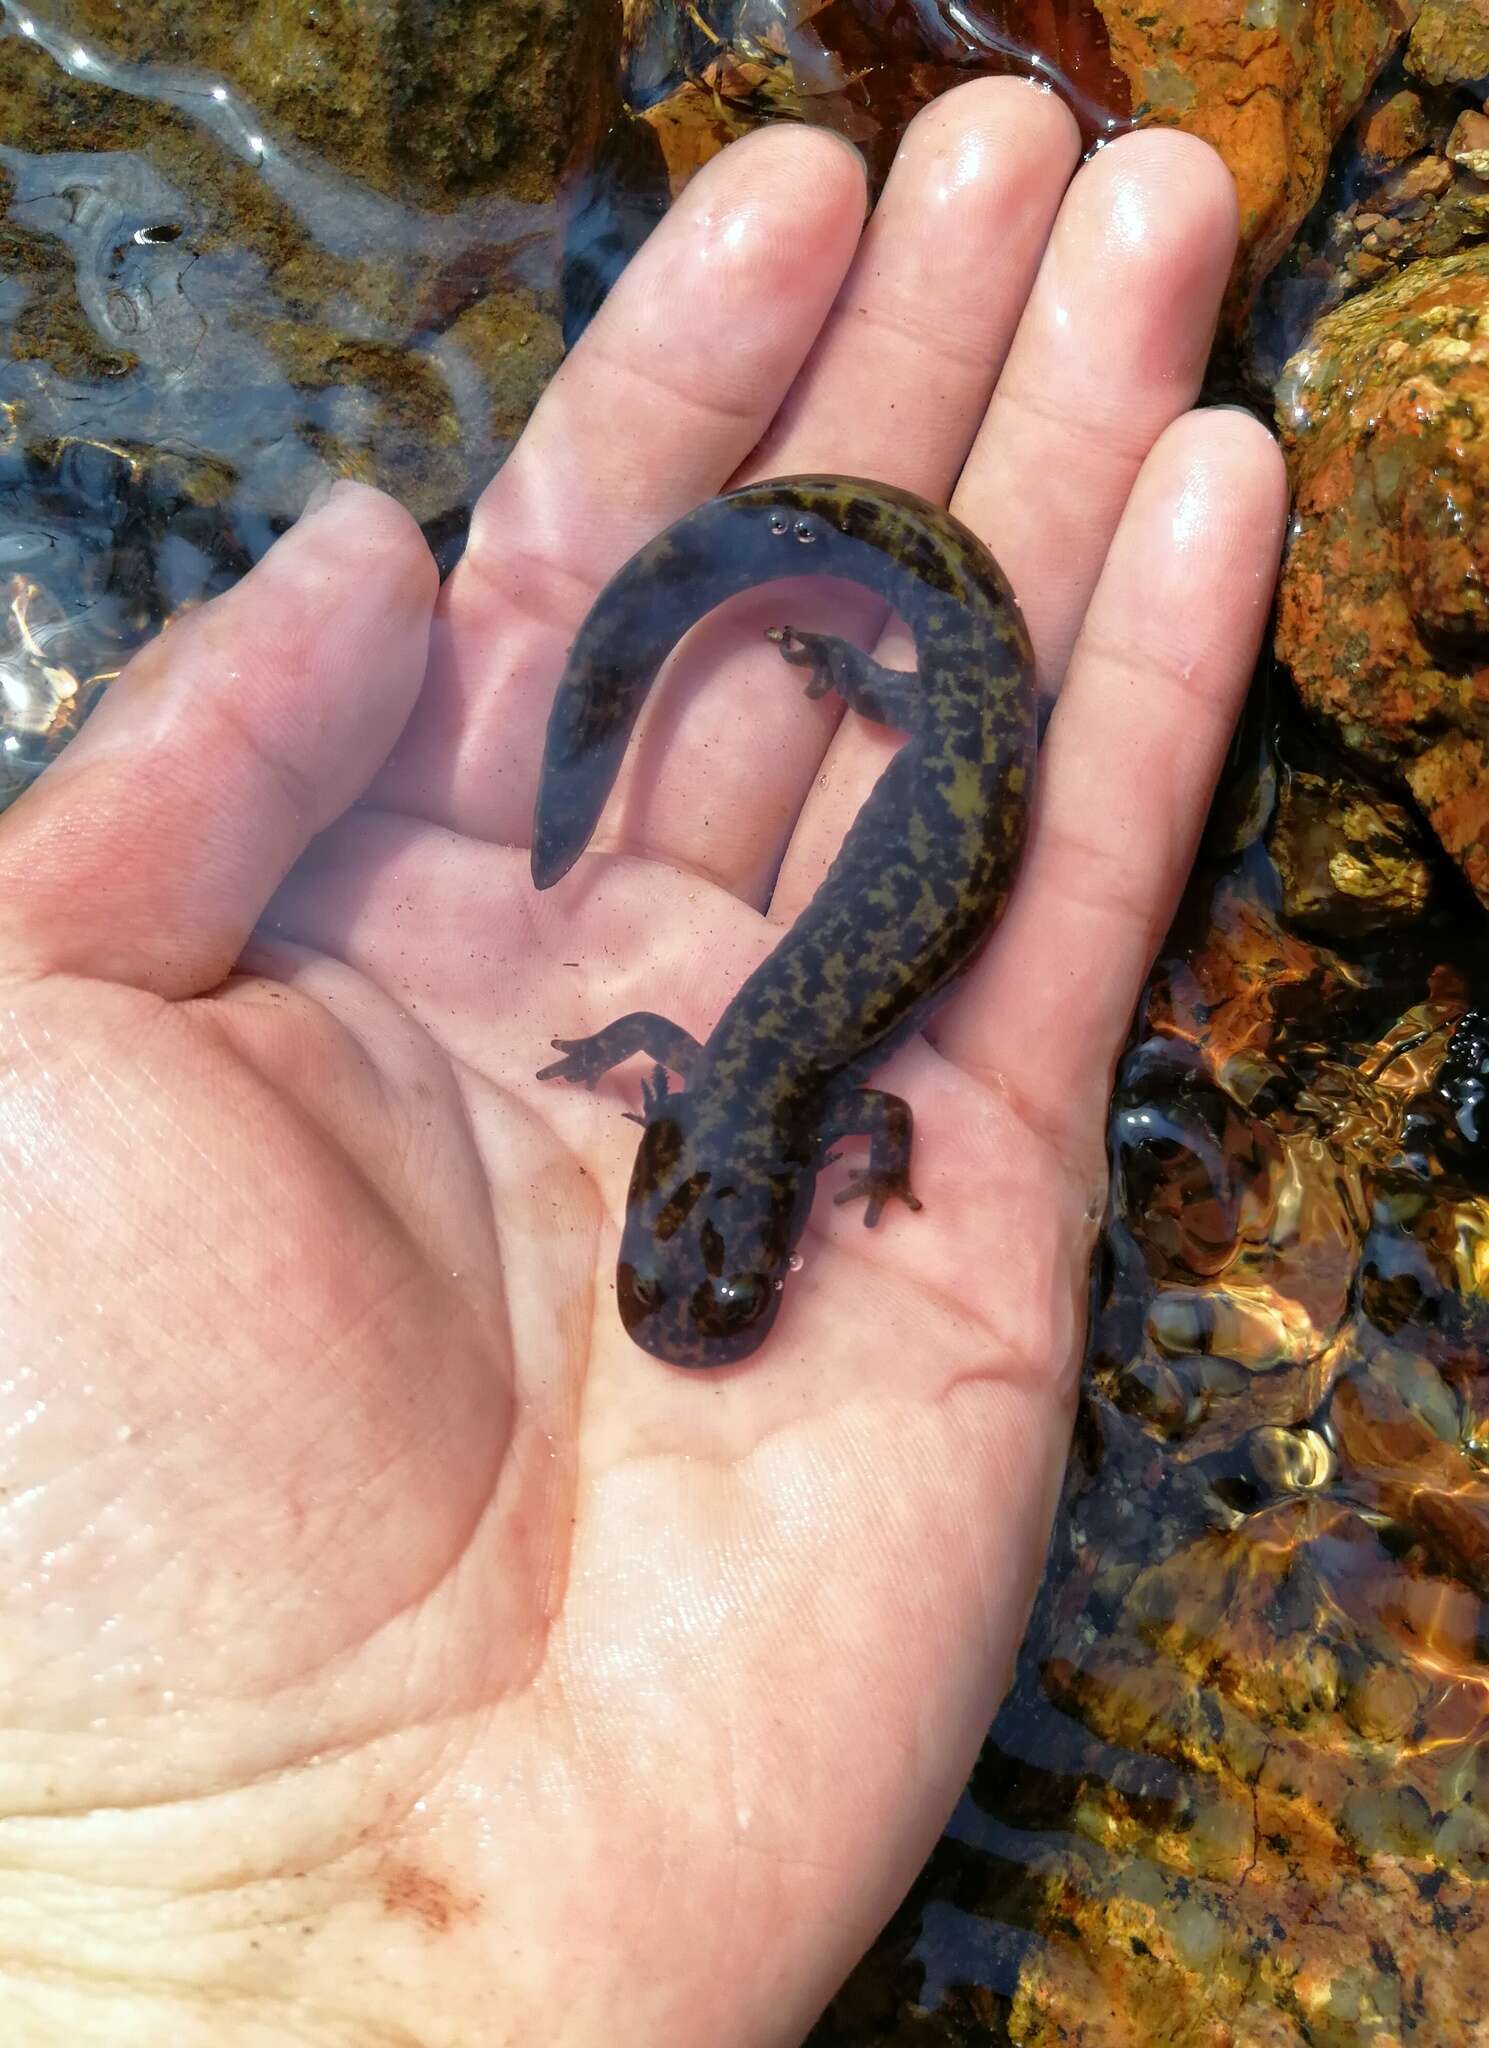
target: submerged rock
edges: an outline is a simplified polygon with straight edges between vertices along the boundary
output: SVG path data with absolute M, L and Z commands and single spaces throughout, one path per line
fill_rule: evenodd
M 1411 34 L 1406 55 L 1407 69 L 1431 84 L 1489 85 L 1489 4 L 1484 0 L 1424 0 Z
M 1301 927 L 1347 937 L 1417 917 L 1426 905 L 1432 878 L 1417 824 L 1405 807 L 1384 800 L 1361 782 L 1343 783 L 1301 770 L 1284 777 L 1268 838 L 1268 848 L 1282 880 L 1284 916 Z
M 137 638 L 256 559 L 326 474 L 348 474 L 390 489 L 408 504 L 437 545 L 457 544 L 469 508 L 558 362 L 559 186 L 576 154 L 590 151 L 616 103 L 619 0 L 447 0 L 435 9 L 361 1 L 331 9 L 260 0 L 241 6 L 58 0 L 56 7 L 8 16 L 0 36 L 0 319 L 8 357 L 0 366 L 0 558 L 35 528 L 42 503 L 62 491 L 73 450 L 102 449 L 116 462 L 109 513 L 134 536 L 127 590 L 116 573 L 108 630 L 89 639 L 85 591 L 57 553 L 27 568 L 39 613 L 78 620 L 67 664 L 85 704 L 88 681 L 119 665 L 118 620 Z M 46 740 L 17 726 L 9 762 L 23 780 L 72 726 L 63 719 Z
M 1251 831 L 1216 834 L 1143 1001 L 1111 1106 L 1112 1173 L 1080 1421 L 1061 1520 L 1016 1679 L 959 1810 L 917 1890 L 819 2028 L 815 2048 L 1320 2048 L 1489 2042 L 1489 1709 L 1482 1682 L 1489 1573 L 1489 1022 L 1469 1003 L 1484 948 L 1456 883 L 1412 816 L 1337 759 L 1281 692 L 1262 705 L 1271 772 L 1238 747 L 1230 775 Z

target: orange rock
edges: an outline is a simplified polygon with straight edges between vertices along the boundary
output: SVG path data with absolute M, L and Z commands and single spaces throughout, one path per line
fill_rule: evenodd
M 1439 838 L 1485 902 L 1489 902 L 1489 781 L 1484 730 L 1489 708 L 1489 255 L 1476 249 L 1460 256 L 1421 261 L 1327 315 L 1284 373 L 1281 408 L 1296 504 L 1294 534 L 1282 581 L 1277 645 L 1308 705 L 1331 723 L 1345 744 L 1395 775 L 1420 803 Z
M 1243 249 L 1232 294 L 1233 309 L 1243 308 L 1320 194 L 1334 141 L 1364 100 L 1371 84 L 1415 16 L 1414 0 L 1316 0 L 1312 8 L 1238 8 L 1233 0 L 1100 0 L 1115 62 L 1131 80 L 1134 116 L 1139 122 L 1179 126 L 1212 142 L 1231 167 L 1239 192 Z
M 1413 155 L 1426 144 L 1428 131 L 1421 99 L 1415 92 L 1403 89 L 1373 111 L 1364 125 L 1360 138 L 1361 153 L 1368 165 L 1374 168 L 1390 167 Z

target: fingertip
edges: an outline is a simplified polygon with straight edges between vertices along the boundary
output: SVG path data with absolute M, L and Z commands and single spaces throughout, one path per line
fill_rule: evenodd
M 431 609 L 440 579 L 437 565 L 411 512 L 385 492 L 352 478 L 333 479 L 323 494 L 314 494 L 298 518 L 263 559 L 292 560 L 308 569 L 344 568 L 347 556 L 353 552 L 390 598 Z
M 737 138 L 708 162 L 687 187 L 681 205 L 710 191 L 711 187 L 739 183 L 749 190 L 760 177 L 778 178 L 796 188 L 822 177 L 828 181 L 827 202 L 846 197 L 866 198 L 869 179 L 866 157 L 854 142 L 834 128 L 794 122 L 768 122 Z
M 1239 484 L 1253 498 L 1258 510 L 1271 512 L 1280 521 L 1285 517 L 1290 491 L 1286 463 L 1278 437 L 1266 421 L 1246 406 L 1226 404 L 1202 408 L 1187 417 L 1199 427 L 1203 426 L 1219 457 L 1227 463 Z
M 1115 183 L 1137 184 L 1167 206 L 1178 203 L 1193 211 L 1202 209 L 1236 225 L 1239 213 L 1235 181 L 1226 163 L 1213 146 L 1203 138 L 1178 128 L 1156 126 L 1135 129 L 1101 146 L 1091 155 L 1082 176 L 1092 187 L 1107 190 Z
M 1167 520 L 1169 545 L 1176 560 L 1251 557 L 1255 580 L 1266 579 L 1268 601 L 1284 532 L 1289 490 L 1285 464 L 1276 438 L 1261 419 L 1244 407 L 1227 405 L 1196 409 L 1178 418 L 1159 437 L 1145 467 L 1145 482 L 1168 495 Z
M 361 793 L 391 747 L 420 689 L 438 577 L 418 527 L 404 510 L 375 489 L 351 485 L 333 490 L 277 542 L 236 586 L 178 620 L 135 655 L 72 745 L 0 825 L 0 878 L 28 877 L 0 924 L 0 968 L 73 972 L 132 982 L 177 997 L 211 985 L 227 971 L 269 896 L 308 841 Z
M 1217 304 L 1235 257 L 1240 226 L 1236 185 L 1224 161 L 1206 141 L 1176 129 L 1136 130 L 1103 147 L 1084 165 L 1071 190 L 1077 226 L 1107 261 L 1167 274 L 1166 289 L 1182 288 L 1183 273 L 1193 273 L 1194 286 L 1213 294 Z
M 793 123 L 770 123 L 735 141 L 703 167 L 682 193 L 655 239 L 658 254 L 685 265 L 700 287 L 722 273 L 746 279 L 754 290 L 780 290 L 798 297 L 810 294 L 814 268 L 828 267 L 831 282 L 822 304 L 829 302 L 858 238 L 869 202 L 866 162 L 854 145 L 832 131 Z M 646 289 L 650 281 L 645 249 L 636 267 L 638 287 Z M 623 296 L 626 278 L 615 296 Z
M 1079 160 L 1081 145 L 1079 128 L 1073 113 L 1059 95 L 1040 83 L 1020 76 L 971 79 L 937 96 L 916 114 L 904 133 L 899 152 L 943 146 L 948 136 L 963 138 L 986 149 L 990 144 L 1004 151 L 1032 151 L 1046 158 L 1064 160 L 1068 176 Z M 978 165 L 969 161 L 966 170 L 975 177 Z

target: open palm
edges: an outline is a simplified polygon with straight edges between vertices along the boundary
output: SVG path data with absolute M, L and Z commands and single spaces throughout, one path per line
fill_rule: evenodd
M 1151 135 L 1113 146 L 1073 181 L 1074 129 L 1050 97 L 1009 81 L 963 88 L 919 118 L 866 231 L 857 160 L 829 137 L 779 129 L 739 145 L 697 179 L 624 280 L 479 507 L 467 555 L 440 596 L 417 532 L 375 493 L 339 490 L 236 589 L 143 653 L 67 756 L 0 826 L 0 1270 L 9 1344 L 0 1395 L 0 1525 L 9 1564 L 0 1773 L 8 1935 L 3 2002 L 17 2042 L 791 2044 L 904 1888 L 946 1814 L 1006 1677 L 1035 1581 L 1063 1459 L 1103 1177 L 1102 1106 L 1125 1020 L 1190 856 L 1270 594 L 1283 495 L 1271 442 L 1240 414 L 1190 414 L 1235 230 L 1226 174 L 1198 143 Z M 640 731 L 594 850 L 559 888 L 534 894 L 525 851 L 545 715 L 567 644 L 598 586 L 649 534 L 732 479 L 810 469 L 877 477 L 946 501 L 987 538 L 1023 599 L 1054 711 L 1022 882 L 994 944 L 934 1026 L 877 1077 L 915 1107 L 918 1216 L 893 1210 L 875 1232 L 821 1197 L 775 1331 L 755 1360 L 712 1376 L 671 1371 L 630 1346 L 614 1314 L 614 1247 L 634 1145 L 635 1070 L 587 1091 L 535 1080 L 551 1040 L 656 1008 L 701 1037 L 808 898 L 895 740 L 804 695 L 762 635 L 777 620 L 873 638 L 883 624 L 860 593 L 810 586 L 745 597 L 695 634 Z

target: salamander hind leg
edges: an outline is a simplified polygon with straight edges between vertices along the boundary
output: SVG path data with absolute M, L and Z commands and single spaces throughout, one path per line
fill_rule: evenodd
M 897 1199 L 916 1212 L 923 1206 L 910 1187 L 909 1174 L 913 1132 L 913 1114 L 907 1101 L 879 1090 L 852 1088 L 835 1103 L 823 1129 L 823 1145 L 851 1136 L 867 1136 L 870 1141 L 869 1161 L 834 1198 L 838 1206 L 859 1198 L 867 1199 L 863 1222 L 869 1227 L 876 1225 L 887 1201 Z
M 576 1081 L 592 1088 L 611 1069 L 637 1053 L 644 1052 L 662 1068 L 668 1068 L 685 1080 L 692 1062 L 700 1050 L 698 1042 L 678 1026 L 654 1013 L 629 1013 L 588 1037 L 571 1040 L 555 1038 L 550 1042 L 564 1057 L 539 1071 L 536 1079 Z
M 811 671 L 805 694 L 812 700 L 834 691 L 860 715 L 900 731 L 912 731 L 919 715 L 919 678 L 914 672 L 892 669 L 879 664 L 852 643 L 837 637 L 801 631 L 787 627 L 768 628 L 766 636 L 776 645 L 784 661 Z

